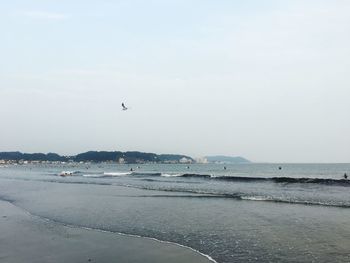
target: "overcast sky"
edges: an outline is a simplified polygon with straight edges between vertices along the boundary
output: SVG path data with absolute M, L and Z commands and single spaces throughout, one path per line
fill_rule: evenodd
M 135 150 L 160 153 L 181 153 L 196 157 L 215 154 L 240 155 L 257 162 L 350 162 L 350 0 L 244 0 L 152 0 L 94 0 L 51 0 L 2 1 L 0 12 L 0 151 L 19 150 L 25 152 L 56 152 L 62 154 L 74 154 L 89 150 Z M 128 111 L 121 111 L 121 102 L 130 107 Z

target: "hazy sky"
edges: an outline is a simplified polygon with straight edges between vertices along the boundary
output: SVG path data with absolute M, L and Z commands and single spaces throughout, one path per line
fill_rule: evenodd
M 57 152 L 61 154 L 74 154 L 88 150 L 135 150 L 160 153 L 179 153 L 200 156 L 216 154 L 240 155 L 254 161 L 269 162 L 350 162 L 350 1 L 346 0 L 243 0 L 192 0 L 103 0 L 51 0 L 2 1 L 0 11 L 0 151 L 17 150 L 28 152 Z M 121 111 L 121 101 L 131 108 L 127 111 Z

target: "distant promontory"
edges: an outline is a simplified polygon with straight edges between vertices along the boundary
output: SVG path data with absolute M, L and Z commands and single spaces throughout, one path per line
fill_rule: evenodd
M 205 157 L 208 162 L 213 163 L 226 163 L 239 164 L 243 164 L 250 163 L 252 162 L 242 157 L 238 156 L 234 157 L 230 156 L 216 155 L 218 156 L 209 156 Z

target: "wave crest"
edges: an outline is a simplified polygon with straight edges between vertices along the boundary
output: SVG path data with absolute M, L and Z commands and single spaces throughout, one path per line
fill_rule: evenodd
M 215 180 L 229 181 L 238 182 L 263 182 L 284 183 L 288 183 L 311 184 L 318 184 L 333 185 L 346 186 L 350 186 L 350 180 L 346 179 L 319 178 L 306 178 L 284 177 L 258 177 L 236 176 L 221 176 L 205 174 L 187 173 L 183 174 L 161 173 L 140 173 L 132 175 L 151 176 L 176 177 L 189 178 L 197 178 Z

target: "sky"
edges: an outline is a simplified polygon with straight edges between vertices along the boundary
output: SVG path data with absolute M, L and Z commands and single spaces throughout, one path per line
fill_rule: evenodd
M 218 154 L 244 157 L 257 162 L 350 162 L 350 0 L 264 0 L 222 0 L 218 1 L 210 0 L 69 0 L 12 0 L 1 3 L 0 16 L 0 151 L 55 152 L 62 154 L 74 154 L 90 150 L 133 150 L 149 152 L 186 154 L 195 157 Z M 126 111 L 121 110 L 122 101 L 130 108 Z

